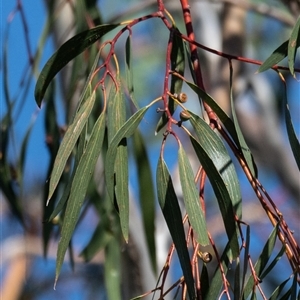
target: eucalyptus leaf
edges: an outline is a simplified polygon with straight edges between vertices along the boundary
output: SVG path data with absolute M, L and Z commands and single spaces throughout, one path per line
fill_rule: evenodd
M 254 270 L 257 276 L 260 278 L 264 269 L 266 266 L 272 254 L 275 244 L 275 243 L 277 236 L 278 228 L 276 225 L 272 231 L 266 242 L 262 251 L 257 261 L 254 266 Z M 247 299 L 253 289 L 253 285 L 255 284 L 254 279 L 252 274 L 251 274 L 245 284 L 244 292 L 243 295 L 245 299 Z
M 86 148 L 80 160 L 73 179 L 69 198 L 68 200 L 61 231 L 61 238 L 58 245 L 56 265 L 56 274 L 55 283 L 57 282 L 63 262 L 65 254 L 72 236 L 80 214 L 80 212 L 88 186 L 97 160 L 101 152 L 105 129 L 105 114 L 102 113 L 95 124 Z
M 157 269 L 156 255 L 155 234 L 155 195 L 150 164 L 145 143 L 141 134 L 137 129 L 133 135 L 134 147 L 134 157 L 136 161 L 138 182 L 139 190 L 139 198 L 140 200 L 142 217 L 145 235 L 153 271 L 156 273 Z
M 182 39 L 179 35 L 175 34 L 172 31 L 171 36 L 173 38 L 172 42 L 171 59 L 171 70 L 176 72 L 182 76 L 184 76 L 185 64 L 185 56 L 184 43 Z M 179 95 L 181 93 L 183 82 L 183 80 L 172 73 L 171 77 L 171 81 L 170 90 L 171 94 L 175 94 Z M 168 119 L 165 113 L 164 113 L 158 122 L 156 129 L 156 134 L 168 123 Z M 174 101 L 172 97 L 168 97 L 168 108 L 171 114 L 174 113 L 178 104 Z M 174 30 L 178 30 L 175 27 Z
M 79 136 L 83 129 L 88 119 L 94 105 L 95 99 L 95 93 L 94 91 L 82 105 L 78 111 L 76 115 L 72 124 L 68 128 L 63 139 L 55 159 L 53 170 L 51 174 L 49 188 L 48 201 L 50 200 L 55 190 L 60 179 L 64 169 L 67 161 L 71 153 L 74 148 Z
M 45 93 L 48 86 L 51 81 L 58 72 L 69 62 L 78 55 L 97 41 L 104 35 L 115 28 L 121 24 L 103 24 L 95 27 L 78 34 L 63 44 L 51 57 L 47 62 L 41 72 L 38 78 L 35 89 L 35 98 L 38 105 L 40 107 Z
M 190 259 L 187 247 L 187 243 L 185 238 L 185 234 L 182 222 L 182 217 L 178 201 L 173 185 L 172 180 L 164 160 L 160 155 L 157 167 L 156 175 L 157 191 L 159 203 L 171 235 L 177 252 L 187 287 L 190 299 L 196 299 L 195 289 L 193 276 L 191 266 Z
M 121 227 L 125 241 L 128 242 L 129 232 L 129 205 L 128 176 L 128 157 L 127 142 L 126 138 L 123 138 L 118 145 L 115 159 L 114 164 L 114 187 L 115 197 L 118 207 L 119 216 L 120 216 Z M 110 143 L 113 137 L 124 124 L 126 120 L 126 111 L 125 100 L 122 89 L 117 90 L 112 92 L 113 97 L 109 97 L 108 108 L 108 142 Z M 119 86 L 121 86 L 120 80 L 118 79 Z
M 209 244 L 209 240 L 208 238 L 205 218 L 204 213 L 200 205 L 199 193 L 198 192 L 195 185 L 193 171 L 188 158 L 180 142 L 178 153 L 178 160 L 180 180 L 182 189 L 185 206 L 191 225 L 195 233 L 196 239 L 203 247 Z

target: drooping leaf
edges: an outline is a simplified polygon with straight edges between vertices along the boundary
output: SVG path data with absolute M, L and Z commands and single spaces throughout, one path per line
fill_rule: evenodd
M 194 175 L 188 158 L 180 142 L 178 153 L 178 160 L 180 180 L 182 189 L 185 206 L 191 225 L 195 233 L 196 239 L 203 247 L 209 244 L 209 241 L 207 233 L 206 223 L 203 210 L 200 205 L 199 194 L 196 188 L 194 180 Z
M 157 167 L 156 176 L 157 190 L 158 200 L 168 227 L 178 255 L 180 263 L 187 286 L 188 292 L 190 299 L 195 299 L 196 297 L 194 283 L 191 266 L 190 259 L 187 247 L 187 243 L 185 238 L 185 234 L 182 222 L 182 217 L 178 201 L 173 185 L 172 180 L 166 165 L 162 157 L 160 156 Z
M 150 106 L 147 106 L 140 109 L 126 121 L 127 122 L 123 125 L 112 139 L 109 146 L 106 157 L 105 166 L 105 173 L 106 187 L 110 198 L 113 202 L 114 196 L 114 166 L 117 153 L 117 149 L 119 144 L 123 138 L 129 138 L 134 132 L 138 126 L 143 117 Z
M 276 225 L 272 231 L 257 261 L 254 266 L 254 270 L 259 279 L 270 258 L 272 254 L 277 236 L 278 227 Z M 253 289 L 254 281 L 253 275 L 251 274 L 245 284 L 244 292 L 243 295 L 245 299 L 247 299 Z
M 199 160 L 203 167 L 209 179 L 217 199 L 223 220 L 226 231 L 230 244 L 231 253 L 229 257 L 231 261 L 239 255 L 239 247 L 237 231 L 235 220 L 234 206 L 233 205 L 232 200 L 226 185 L 228 182 L 223 179 L 215 165 L 213 161 L 205 150 L 205 148 L 196 140 L 191 136 L 190 137 L 191 141 Z M 224 164 L 223 167 L 225 168 L 229 165 Z M 227 164 L 230 162 L 227 160 Z
M 285 94 L 285 103 L 284 107 L 285 111 L 285 121 L 288 135 L 289 141 L 293 155 L 297 164 L 298 168 L 299 172 L 300 170 L 300 144 L 296 134 L 294 128 L 291 117 L 288 103 L 287 102 L 287 98 Z
M 129 35 L 126 41 L 125 52 L 125 65 L 126 79 L 129 96 L 136 109 L 139 109 L 139 106 L 134 96 L 133 74 L 132 61 L 132 52 L 131 39 L 131 35 Z
M 139 190 L 139 196 L 141 207 L 142 217 L 144 228 L 145 235 L 146 239 L 152 267 L 155 274 L 157 268 L 156 257 L 155 232 L 155 196 L 153 184 L 151 168 L 147 153 L 145 144 L 142 136 L 140 132 L 136 130 L 133 136 L 134 144 L 134 150 L 135 154 L 134 157 L 136 160 L 138 182 Z
M 116 28 L 119 24 L 108 24 L 100 25 L 88 30 L 78 34 L 63 44 L 52 56 L 48 61 L 42 70 L 39 76 L 35 89 L 35 98 L 38 105 L 40 107 L 42 101 L 47 88 L 49 84 L 56 74 L 69 62 L 78 55 L 97 41 L 104 35 L 110 31 Z
M 297 48 L 299 46 L 300 42 L 300 15 L 292 31 L 291 35 L 289 39 L 288 48 L 288 63 L 291 74 L 295 77 L 294 67 Z
M 56 276 L 55 281 L 56 283 L 63 263 L 64 257 L 75 228 L 86 193 L 97 160 L 101 152 L 105 129 L 105 113 L 103 112 L 100 116 L 95 124 L 85 150 L 80 160 L 73 179 L 69 198 L 68 200 L 63 222 L 61 233 L 61 238 L 58 245 L 56 265 Z
M 172 38 L 173 36 L 171 55 L 171 70 L 176 72 L 183 76 L 184 76 L 185 64 L 185 58 L 184 43 L 182 39 L 176 34 L 171 34 Z M 181 92 L 183 83 L 182 79 L 172 74 L 171 77 L 170 93 L 179 95 Z M 162 114 L 162 116 L 158 122 L 155 133 L 157 133 L 167 124 L 168 120 L 166 114 Z M 178 104 L 169 96 L 168 104 L 168 108 L 171 114 L 174 113 Z M 178 29 L 173 29 L 176 30 Z
M 121 300 L 121 262 L 120 245 L 116 238 L 112 238 L 108 244 L 105 249 L 105 258 L 104 269 L 105 267 L 104 275 L 105 283 L 107 294 L 107 299 Z
M 94 105 L 95 99 L 95 93 L 94 91 L 82 105 L 78 111 L 75 117 L 73 123 L 69 127 L 66 132 L 59 149 L 55 160 L 53 170 L 51 174 L 49 188 L 48 202 L 50 200 L 56 188 L 65 167 L 67 161 L 71 153 L 74 148 L 79 136 L 83 129 L 88 119 Z
M 217 267 L 210 282 L 210 285 L 208 289 L 203 298 L 205 300 L 219 299 L 221 289 L 223 286 L 223 280 L 221 271 L 218 265 Z M 229 268 L 230 267 L 229 256 L 231 256 L 230 252 L 231 252 L 229 243 L 228 242 L 221 256 L 220 261 L 222 264 L 223 271 L 225 276 L 226 276 Z
M 120 217 L 121 227 L 125 241 L 128 242 L 129 232 L 129 199 L 128 182 L 129 178 L 128 173 L 128 157 L 127 142 L 126 138 L 123 138 L 118 145 L 115 159 L 114 164 L 114 192 L 116 203 L 117 201 L 119 215 Z M 112 92 L 112 97 L 109 97 L 108 108 L 108 119 L 107 123 L 108 131 L 108 142 L 110 143 L 115 135 L 118 131 L 124 124 L 126 120 L 126 110 L 125 99 L 122 90 L 118 88 L 118 90 Z M 121 85 L 120 80 L 118 80 L 119 87 Z

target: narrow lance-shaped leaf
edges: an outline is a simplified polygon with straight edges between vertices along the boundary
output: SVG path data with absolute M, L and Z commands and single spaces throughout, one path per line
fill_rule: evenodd
M 88 186 L 97 160 L 101 151 L 105 129 L 105 113 L 102 113 L 94 125 L 91 135 L 86 148 L 80 160 L 73 179 L 71 190 L 66 209 L 63 221 L 61 233 L 61 238 L 58 245 L 56 265 L 56 274 L 55 283 L 56 283 L 62 266 L 65 254 L 67 249 L 80 214 L 80 212 Z
M 131 136 L 134 132 L 138 126 L 143 117 L 150 106 L 147 106 L 142 108 L 129 118 L 126 122 L 119 130 L 113 138 L 109 146 L 106 157 L 105 166 L 105 173 L 106 185 L 109 196 L 112 201 L 114 198 L 114 165 L 117 153 L 117 149 L 119 144 L 123 138 L 127 138 Z
M 155 274 L 157 268 L 156 257 L 155 232 L 155 196 L 153 184 L 152 175 L 150 164 L 147 153 L 145 144 L 142 136 L 140 132 L 136 130 L 133 137 L 134 143 L 134 150 L 135 154 L 134 157 L 136 161 L 138 182 L 139 190 L 139 196 L 141 207 L 142 216 L 145 234 L 149 253 L 152 267 Z
M 272 231 L 256 263 L 255 262 L 254 270 L 257 276 L 260 277 L 270 258 L 272 254 L 274 248 L 277 235 L 278 228 L 276 225 Z M 246 282 L 243 295 L 245 299 L 247 299 L 253 289 L 254 281 L 252 273 Z
M 73 123 L 69 127 L 63 139 L 55 159 L 53 170 L 50 178 L 48 202 L 52 196 L 54 191 L 56 188 L 65 167 L 67 161 L 71 153 L 74 148 L 80 134 L 86 123 L 94 105 L 95 99 L 95 91 L 89 97 L 82 105 L 75 117 Z
M 232 161 L 225 146 L 220 138 L 210 127 L 204 120 L 191 112 L 189 112 L 191 116 L 190 121 L 195 131 L 196 136 L 199 143 L 203 148 L 215 166 L 219 173 L 222 177 L 229 193 L 233 209 L 240 219 L 242 215 L 242 207 L 241 198 L 242 198 L 240 190 L 239 181 Z
M 199 196 L 198 192 L 196 188 L 194 180 L 194 175 L 190 163 L 186 154 L 180 142 L 179 146 L 178 155 L 179 173 L 180 179 L 183 195 L 185 206 L 189 219 L 189 221 L 194 230 L 196 237 L 197 241 L 203 246 L 208 245 L 209 243 L 207 232 L 206 223 L 203 210 L 200 205 Z
M 129 210 L 128 171 L 128 157 L 127 142 L 126 138 L 123 138 L 118 145 L 116 157 L 114 163 L 114 189 L 116 201 L 118 206 L 118 210 L 120 218 L 121 227 L 124 238 L 127 243 L 129 235 Z M 126 121 L 126 112 L 125 99 L 122 91 L 120 88 L 117 90 L 112 92 L 113 97 L 109 97 L 108 106 L 108 118 L 107 122 L 108 132 L 108 142 L 110 143 L 113 137 Z M 118 80 L 119 87 L 121 85 L 120 80 Z
M 203 298 L 205 300 L 219 299 L 221 289 L 223 286 L 223 281 L 222 274 L 220 270 L 218 265 L 210 282 L 210 285 L 207 292 L 206 293 Z M 226 277 L 230 263 L 228 258 L 231 256 L 230 251 L 231 253 L 229 242 L 228 242 L 224 250 L 220 259 L 222 266 L 224 274 Z
M 35 98 L 39 108 L 47 88 L 49 84 L 56 74 L 69 62 L 78 55 L 97 41 L 104 35 L 110 31 L 116 28 L 120 24 L 112 24 L 106 25 L 100 25 L 93 28 L 80 33 L 69 40 L 62 45 L 52 56 L 48 61 L 42 70 L 39 76 L 35 89 Z
M 129 207 L 128 184 L 128 167 L 126 166 L 127 154 L 123 152 L 128 150 L 123 148 L 126 144 L 126 138 L 130 137 L 134 132 L 139 124 L 144 115 L 149 107 L 149 105 L 139 110 L 130 118 L 127 121 L 118 131 L 112 139 L 107 152 L 105 166 L 105 173 L 106 185 L 109 196 L 112 201 L 114 201 L 114 189 L 115 191 L 119 209 L 121 224 L 122 232 L 125 240 L 128 241 L 129 227 Z M 116 191 L 115 188 L 115 179 L 116 181 Z M 114 175 L 114 174 L 116 174 L 116 179 Z
M 234 209 L 232 203 L 232 201 L 223 178 L 218 171 L 212 160 L 206 152 L 204 148 L 191 136 L 190 137 L 191 141 L 199 160 L 203 167 L 209 179 L 217 199 L 223 220 L 227 235 L 229 240 L 231 252 L 230 255 L 230 262 L 239 255 L 239 246 L 236 226 L 235 221 Z
M 172 42 L 171 59 L 171 70 L 176 72 L 183 76 L 184 76 L 185 64 L 185 56 L 184 43 L 181 37 L 176 34 L 172 32 L 171 36 L 173 37 L 172 41 L 168 42 Z M 172 73 L 171 78 L 170 93 L 179 95 L 181 92 L 183 83 L 182 79 Z M 158 123 L 156 129 L 156 134 L 167 124 L 168 120 L 166 114 L 163 114 Z M 174 113 L 178 104 L 169 96 L 168 107 L 171 114 Z M 178 29 L 174 29 L 174 31 Z
M 192 273 L 191 265 L 185 237 L 185 234 L 182 222 L 182 217 L 178 201 L 173 185 L 172 180 L 166 165 L 162 157 L 160 156 L 157 167 L 156 176 L 157 190 L 158 200 L 168 227 L 174 243 L 176 249 L 187 287 L 190 299 L 196 299 L 194 281 Z
M 130 98 L 132 102 L 137 109 L 139 109 L 139 106 L 134 96 L 133 74 L 132 61 L 132 52 L 131 39 L 131 35 L 129 35 L 126 41 L 125 52 L 125 64 L 126 78 L 127 86 Z
M 295 59 L 296 55 L 297 47 L 300 43 L 300 15 L 293 29 L 289 40 L 288 47 L 288 61 L 289 67 L 291 74 L 295 77 L 294 67 L 295 63 Z
M 287 100 L 287 93 L 286 88 L 285 86 L 284 97 L 284 102 L 285 116 L 286 130 L 287 128 L 288 137 L 292 152 L 299 170 L 300 172 L 300 145 L 299 141 L 295 132 L 290 113 L 289 106 Z

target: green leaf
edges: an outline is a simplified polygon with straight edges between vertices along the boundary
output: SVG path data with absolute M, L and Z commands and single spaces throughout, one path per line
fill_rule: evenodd
M 269 299 L 270 300 L 275 300 L 279 299 L 279 296 L 282 291 L 284 288 L 287 282 L 288 283 L 290 280 L 290 278 L 287 279 L 280 284 L 280 285 L 276 287 Z
M 55 282 L 56 284 L 64 258 L 67 249 L 80 214 L 80 212 L 88 186 L 96 163 L 101 151 L 105 129 L 105 113 L 102 113 L 95 124 L 85 150 L 80 160 L 73 179 L 69 198 L 68 200 L 63 222 L 61 233 L 61 238 L 58 245 L 56 268 L 56 275 Z
M 113 237 L 106 247 L 105 252 L 105 261 L 104 266 L 105 270 L 104 272 L 105 282 L 107 293 L 107 299 L 121 300 L 121 269 L 120 271 L 121 262 L 120 245 L 118 241 Z
M 285 112 L 285 119 L 286 125 L 289 141 L 293 155 L 297 164 L 299 172 L 300 170 L 300 144 L 295 132 L 290 113 L 289 106 L 287 102 L 286 95 L 286 90 L 285 93 L 285 106 L 284 104 Z
M 270 258 L 272 254 L 274 248 L 278 230 L 278 229 L 277 225 L 272 231 L 256 263 L 255 262 L 254 270 L 259 279 Z M 245 285 L 245 287 L 243 295 L 245 299 L 247 299 L 251 292 L 253 288 L 254 282 L 253 275 L 251 274 L 248 279 Z
M 176 72 L 183 76 L 184 76 L 185 64 L 185 56 L 184 43 L 181 37 L 173 33 L 173 41 L 171 53 L 171 70 Z M 170 93 L 179 95 L 181 92 L 183 83 L 182 79 L 172 74 L 171 77 Z M 158 122 L 155 133 L 157 133 L 168 123 L 168 119 L 165 113 L 164 113 Z M 169 96 L 168 107 L 171 114 L 174 113 L 178 104 Z M 175 27 L 174 30 L 178 30 Z
M 65 167 L 67 161 L 71 153 L 74 148 L 79 136 L 83 129 L 88 119 L 94 105 L 95 99 L 95 93 L 94 91 L 82 105 L 78 111 L 75 117 L 73 123 L 69 127 L 66 132 L 59 149 L 55 160 L 53 170 L 50 179 L 49 189 L 48 202 L 50 200 L 56 188 Z
M 112 24 L 108 25 L 100 25 L 88 30 L 78 34 L 69 40 L 60 47 L 52 56 L 48 61 L 42 70 L 39 76 L 35 89 L 35 98 L 38 105 L 40 107 L 45 93 L 48 86 L 51 81 L 58 72 L 69 62 L 97 41 L 104 35 L 110 31 L 116 28 L 120 24 Z
M 287 40 L 278 47 L 273 52 L 263 63 L 259 68 L 257 72 L 260 73 L 265 71 L 271 68 L 277 64 L 284 59 L 287 55 L 288 49 L 288 45 L 289 41 Z
M 115 176 L 114 179 L 115 189 L 114 189 L 116 201 L 117 202 L 121 225 L 122 230 L 125 241 L 128 242 L 129 232 L 129 209 L 128 172 L 128 158 L 127 141 L 125 137 L 118 143 L 117 151 L 114 163 L 114 172 Z M 116 93 L 112 93 L 113 97 L 109 97 L 108 108 L 108 138 L 109 144 L 113 137 L 116 133 L 124 124 L 126 120 L 126 109 L 124 96 L 122 90 L 118 89 Z M 121 86 L 119 79 L 118 81 L 118 85 Z
M 190 260 L 185 237 L 185 234 L 182 222 L 182 217 L 178 201 L 173 185 L 172 180 L 166 165 L 161 155 L 158 162 L 156 174 L 157 192 L 159 203 L 171 235 L 176 249 L 187 287 L 190 299 L 196 299 L 195 289 Z
M 236 226 L 235 222 L 235 206 L 238 206 L 240 204 L 233 205 L 233 200 L 230 195 L 228 188 L 232 183 L 228 181 L 229 175 L 226 181 L 224 180 L 219 172 L 212 159 L 208 154 L 213 152 L 209 151 L 208 153 L 205 149 L 205 143 L 202 142 L 201 144 L 191 136 L 190 137 L 191 141 L 199 160 L 203 167 L 209 179 L 217 199 L 218 203 L 221 213 L 228 238 L 230 243 L 230 247 L 232 251 L 230 258 L 230 262 L 239 255 L 239 250 L 238 235 Z M 232 162 L 228 159 L 223 161 L 221 172 L 223 173 L 225 169 L 229 167 Z M 219 151 L 216 151 L 212 153 L 219 153 Z M 211 143 L 211 140 L 208 141 Z
M 241 130 L 239 124 L 236 114 L 235 109 L 233 98 L 233 93 L 232 89 L 233 83 L 232 79 L 233 73 L 233 69 L 234 68 L 230 67 L 230 95 L 231 111 L 234 124 L 237 135 L 238 141 L 237 145 L 242 152 L 245 159 L 246 163 L 250 170 L 253 177 L 257 177 L 257 168 L 254 162 L 254 160 L 250 150 L 245 140 Z
M 142 217 L 145 235 L 150 256 L 151 263 L 154 274 L 157 270 L 156 256 L 155 233 L 155 196 L 153 184 L 151 168 L 147 153 L 146 147 L 142 136 L 140 132 L 136 130 L 133 137 L 134 139 L 134 150 L 135 154 L 134 157 L 136 160 L 137 172 L 139 191 L 139 196 L 141 207 Z
M 300 42 L 300 15 L 292 31 L 291 35 L 289 39 L 288 48 L 288 63 L 291 74 L 295 77 L 294 67 L 296 54 L 297 48 L 299 46 Z
M 210 285 L 206 294 L 204 295 L 203 299 L 206 300 L 219 299 L 221 289 L 223 286 L 223 280 L 220 268 L 217 266 L 216 270 L 210 282 Z M 222 263 L 223 272 L 225 277 L 227 273 L 229 266 L 229 259 L 228 259 L 231 254 L 228 254 L 231 252 L 229 243 L 228 242 L 224 250 L 220 259 L 221 264 Z
M 191 225 L 195 233 L 196 239 L 203 247 L 209 244 L 209 241 L 207 233 L 206 223 L 203 210 L 200 205 L 199 196 L 198 192 L 195 185 L 194 178 L 194 174 L 187 156 L 180 142 L 178 153 L 178 160 L 180 180 L 182 189 L 185 206 Z
M 235 213 L 240 219 L 242 216 L 242 198 L 240 190 L 239 181 L 232 161 L 222 141 L 219 137 L 204 120 L 191 112 L 189 112 L 191 116 L 190 121 L 195 131 L 197 138 L 197 142 L 196 144 L 192 138 L 192 143 L 196 151 L 196 153 L 203 167 L 207 174 L 217 198 L 228 237 L 231 242 L 234 257 L 238 256 L 239 250 L 237 232 L 236 234 Z
M 118 147 L 123 138 L 129 138 L 135 131 L 146 112 L 150 106 L 147 106 L 140 109 L 126 121 L 126 123 L 120 128 L 116 134 L 112 139 L 107 152 L 105 164 L 105 177 L 107 190 L 110 198 L 113 202 L 114 196 L 114 166 Z
M 129 94 L 129 96 L 136 109 L 139 109 L 139 106 L 134 96 L 133 74 L 132 65 L 132 52 L 131 39 L 131 35 L 129 35 L 126 41 L 125 50 L 125 69 L 127 86 Z

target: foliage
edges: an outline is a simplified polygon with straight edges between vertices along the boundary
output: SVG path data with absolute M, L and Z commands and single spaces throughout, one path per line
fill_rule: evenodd
M 129 211 L 129 166 L 131 156 L 139 169 L 138 184 L 144 228 L 153 271 L 156 272 L 155 218 L 156 192 L 158 201 L 173 241 L 157 284 L 151 292 L 161 299 L 174 292 L 180 293 L 182 299 L 218 299 L 224 295 L 229 299 L 256 299 L 259 294 L 265 299 L 266 292 L 261 288 L 261 283 L 285 254 L 290 264 L 291 276 L 274 289 L 269 299 L 285 299 L 299 295 L 299 282 L 300 250 L 286 219 L 257 178 L 257 167 L 240 129 L 234 106 L 233 80 L 233 61 L 261 65 L 258 71 L 275 70 L 285 86 L 285 71 L 289 70 L 295 79 L 299 71 L 295 66 L 296 52 L 300 42 L 300 17 L 295 24 L 290 39 L 277 48 L 264 63 L 207 48 L 195 40 L 188 0 L 180 0 L 181 8 L 184 18 L 185 32 L 179 29 L 176 18 L 167 9 L 163 1 L 159 0 L 155 9 L 150 14 L 137 16 L 131 20 L 109 24 L 100 24 L 79 32 L 60 47 L 47 62 L 39 74 L 35 89 L 36 104 L 47 112 L 46 126 L 47 144 L 50 156 L 49 182 L 45 187 L 45 204 L 44 219 L 47 223 L 44 228 L 43 237 L 46 251 L 56 223 L 60 228 L 60 238 L 57 251 L 55 285 L 58 280 L 67 250 L 71 248 L 74 231 L 84 212 L 86 206 L 93 206 L 99 215 L 99 223 L 90 242 L 81 253 L 88 262 L 98 251 L 105 250 L 105 279 L 108 297 L 112 299 L 121 299 L 121 246 L 130 240 Z M 133 50 L 134 28 L 139 24 L 152 19 L 160 19 L 162 29 L 168 29 L 163 87 L 157 98 L 140 107 L 140 102 L 136 101 L 133 71 L 135 67 L 134 56 L 139 49 Z M 235 166 L 232 159 L 233 154 L 247 178 L 273 229 L 262 248 L 261 253 L 257 259 L 252 258 L 250 248 L 250 225 L 242 220 L 242 196 Z M 230 117 L 206 91 L 203 81 L 202 61 L 198 54 L 199 48 L 227 59 L 230 82 L 231 115 Z M 77 108 L 62 137 L 57 122 L 57 114 L 55 106 L 55 77 L 68 63 L 73 61 L 73 80 L 70 90 L 75 91 L 76 84 L 83 71 L 85 83 L 82 89 Z M 13 120 L 11 114 L 14 103 L 7 94 L 8 113 L 2 118 L 1 188 L 17 217 L 23 219 L 7 172 L 6 136 Z M 156 169 L 156 183 L 152 182 L 151 166 L 147 156 L 148 144 L 141 133 L 141 122 L 155 110 L 159 116 L 156 126 L 147 130 L 156 133 L 161 143 Z M 207 224 L 205 195 L 204 190 L 209 181 L 212 186 L 223 222 L 225 246 L 214 239 Z M 182 204 L 174 184 L 174 180 L 166 162 L 166 148 L 172 138 L 177 142 L 172 151 L 177 153 L 178 174 L 183 198 Z M 297 165 L 300 170 L 300 146 L 292 123 L 286 95 L 284 99 L 286 125 L 290 144 Z M 183 275 L 169 288 L 164 285 L 176 250 Z M 199 100 L 199 110 L 192 110 L 186 108 L 186 101 L 195 101 L 183 91 L 183 86 Z M 122 43 L 125 35 L 124 51 L 125 59 L 118 57 L 116 46 Z M 102 178 L 92 177 L 97 163 L 102 166 Z M 191 146 L 198 159 L 196 166 L 187 153 Z M 288 56 L 288 68 L 276 65 Z M 275 253 L 275 243 L 282 242 L 280 253 Z M 82 70 L 82 60 L 88 67 Z M 112 38 L 105 38 L 110 33 Z

